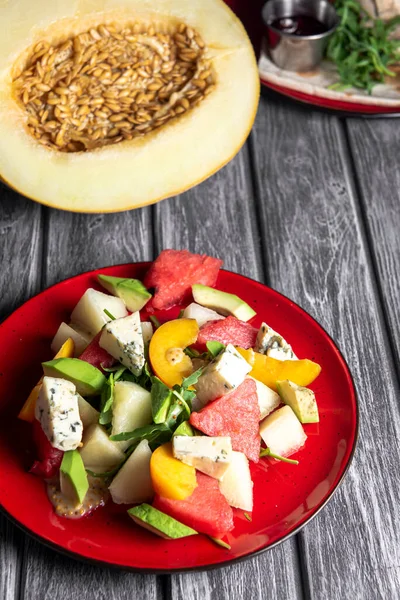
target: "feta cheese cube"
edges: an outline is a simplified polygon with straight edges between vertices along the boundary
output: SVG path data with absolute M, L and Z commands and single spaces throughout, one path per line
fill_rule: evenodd
M 253 483 L 251 477 L 248 458 L 243 453 L 234 451 L 233 450 L 230 464 L 227 470 L 219 484 L 220 490 L 226 499 L 229 505 L 247 511 L 251 512 L 253 508 Z
M 78 447 L 82 439 L 83 427 L 79 412 L 78 401 L 78 397 L 75 386 L 72 382 L 59 378 L 49 377 L 45 376 L 40 390 L 35 409 L 35 417 L 39 421 L 46 436 L 49 440 L 52 446 L 64 451 L 74 450 Z
M 266 445 L 272 453 L 283 457 L 287 457 L 293 454 L 303 446 L 307 438 L 303 428 L 292 409 L 288 406 L 284 406 L 266 417 L 260 426 L 260 434 Z
M 183 314 L 183 317 L 193 319 L 195 319 L 200 327 L 209 321 L 222 320 L 226 318 L 215 311 L 211 309 L 202 306 L 194 302 L 186 307 Z
M 75 307 L 71 315 L 71 322 L 80 326 L 94 337 L 102 328 L 103 326 L 111 320 L 104 311 L 105 309 L 117 319 L 124 317 L 128 314 L 124 303 L 121 299 L 98 291 L 90 287 L 83 295 Z
M 267 386 L 263 383 L 249 376 L 247 376 L 255 381 L 256 385 L 256 391 L 258 399 L 260 410 L 260 420 L 264 419 L 270 413 L 281 404 L 281 399 L 278 393 L 273 390 Z
M 242 356 L 237 351 L 232 344 L 228 344 L 224 350 L 206 367 L 195 386 L 196 392 L 197 402 L 203 406 L 209 402 L 230 392 L 237 388 L 243 381 L 246 375 L 250 372 L 252 368 Z
M 279 360 L 297 360 L 297 357 L 294 353 L 291 346 L 286 341 L 286 340 L 264 322 L 261 326 L 256 338 L 255 351 L 257 352 Z
M 231 440 L 229 437 L 187 436 L 177 436 L 173 436 L 173 453 L 174 457 L 189 465 L 193 466 L 200 471 L 216 479 L 221 479 L 229 466 L 232 454 Z
M 111 321 L 105 326 L 100 337 L 99 344 L 104 349 L 112 356 L 131 371 L 135 376 L 140 374 L 145 362 L 143 337 L 140 320 L 139 312 L 136 312 L 129 316 Z

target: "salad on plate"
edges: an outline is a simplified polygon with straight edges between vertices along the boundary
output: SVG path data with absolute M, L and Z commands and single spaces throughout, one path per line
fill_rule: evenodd
M 174 539 L 204 533 L 225 548 L 222 537 L 233 529 L 238 510 L 250 521 L 255 493 L 250 466 L 265 461 L 284 461 L 296 465 L 295 454 L 307 441 L 307 424 L 320 421 L 314 392 L 307 387 L 319 375 L 321 367 L 313 361 L 297 357 L 289 342 L 265 322 L 255 328 L 256 311 L 240 297 L 214 288 L 223 261 L 184 250 L 164 250 L 152 264 L 142 281 L 105 275 L 98 276 L 99 289 L 88 287 L 71 313 L 69 323 L 61 322 L 50 347 L 55 358 L 42 363 L 43 375 L 27 399 L 18 416 L 31 423 L 36 458 L 30 469 L 32 476 L 42 477 L 55 511 L 60 517 L 80 519 L 109 502 L 125 506 L 129 517 L 137 524 L 164 538 Z

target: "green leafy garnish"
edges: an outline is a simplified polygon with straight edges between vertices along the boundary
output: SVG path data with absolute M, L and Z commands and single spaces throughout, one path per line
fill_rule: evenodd
M 100 408 L 99 423 L 102 425 L 109 425 L 112 420 L 112 408 L 114 396 L 114 375 L 111 373 L 103 388 L 101 395 Z
M 152 380 L 151 393 L 152 411 L 153 421 L 156 423 L 164 423 L 167 418 L 167 416 L 172 400 L 172 390 L 157 377 L 153 376 Z
M 190 375 L 187 377 L 183 379 L 181 386 L 184 389 L 186 389 L 198 382 L 203 370 L 203 366 L 195 371 Z
M 170 428 L 164 423 L 153 424 L 138 428 L 130 432 L 124 432 L 110 436 L 110 441 L 135 441 L 139 442 L 145 439 L 150 443 L 154 443 L 161 444 L 170 440 L 172 435 Z
M 341 90 L 350 87 L 363 89 L 370 93 L 376 84 L 384 82 L 385 76 L 393 77 L 397 74 L 388 68 L 399 61 L 400 40 L 391 39 L 390 34 L 400 22 L 400 15 L 386 22 L 381 19 L 373 19 L 363 7 L 355 0 L 335 0 L 335 7 L 341 22 L 327 44 L 326 57 L 335 63 L 340 77 L 340 82 L 332 85 L 331 89 Z
M 146 361 L 140 375 L 135 375 L 128 370 L 124 370 L 120 377 L 122 381 L 129 381 L 137 384 L 148 391 L 150 391 L 152 386 L 152 378 L 153 376 L 150 369 L 149 363 Z
M 227 543 L 220 539 L 209 536 L 209 537 L 213 542 L 222 547 L 226 549 L 231 550 L 231 546 Z
M 207 341 L 206 344 L 207 349 L 211 357 L 214 358 L 220 354 L 226 347 L 223 343 L 216 341 Z
M 268 456 L 277 460 L 291 464 L 298 465 L 299 461 L 280 456 L 271 452 L 269 448 L 262 448 L 260 452 L 260 457 L 263 457 Z
M 188 347 L 184 349 L 184 353 L 187 355 L 191 358 L 199 358 L 201 355 L 198 351 L 189 347 Z
M 112 320 L 116 320 L 116 319 L 107 309 L 103 309 L 103 312 Z
M 252 522 L 252 519 L 250 515 L 246 512 L 243 513 L 243 514 L 246 519 L 250 522 Z
M 149 318 L 150 320 L 153 324 L 155 328 L 156 329 L 160 327 L 161 325 L 161 324 L 157 318 L 153 315 L 152 314 Z

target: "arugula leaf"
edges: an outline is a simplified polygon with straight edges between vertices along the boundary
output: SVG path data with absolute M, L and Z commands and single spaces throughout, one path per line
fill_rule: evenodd
M 158 377 L 154 376 L 152 379 L 151 396 L 153 421 L 158 424 L 160 423 L 164 423 L 171 405 L 172 399 L 172 390 L 161 381 Z
M 214 358 L 227 347 L 223 343 L 216 341 L 207 341 L 206 344 L 207 349 L 211 357 Z
M 215 543 L 223 548 L 228 549 L 226 550 L 231 550 L 231 546 L 227 543 L 220 539 L 210 536 L 208 537 Z
M 116 320 L 116 319 L 107 309 L 103 309 L 103 312 L 112 320 Z
M 155 329 L 159 328 L 161 325 L 160 321 L 153 315 L 152 314 L 149 318 L 153 325 L 154 325 Z
M 252 522 L 252 519 L 250 515 L 246 512 L 243 513 L 243 514 L 246 519 L 250 522 Z
M 152 386 L 152 374 L 148 362 L 146 361 L 142 370 L 141 374 L 137 376 L 132 373 L 126 369 L 121 373 L 120 377 L 122 381 L 128 381 L 136 383 L 148 391 L 150 391 Z
M 188 347 L 184 349 L 184 353 L 187 355 L 191 358 L 199 358 L 201 355 L 198 351 L 189 347 Z
M 203 366 L 195 371 L 190 375 L 188 377 L 184 378 L 181 385 L 182 389 L 186 389 L 193 385 L 197 382 L 201 375 L 203 370 Z
M 341 82 L 334 84 L 329 88 L 340 90 L 352 87 L 363 89 L 370 93 L 376 84 L 384 82 L 385 76 L 394 77 L 396 73 L 390 70 L 390 65 L 399 62 L 400 40 L 392 39 L 390 34 L 400 22 L 400 15 L 386 22 L 379 19 L 373 19 L 369 14 L 359 3 L 352 0 L 335 0 L 335 7 L 341 22 L 327 44 L 326 57 L 335 62 Z
M 277 460 L 291 464 L 298 465 L 299 461 L 280 456 L 271 452 L 269 448 L 262 448 L 260 452 L 260 457 L 268 456 Z
M 152 443 L 156 442 L 160 444 L 167 442 L 171 439 L 172 433 L 171 429 L 164 423 L 158 424 L 151 424 L 134 430 L 130 432 L 125 432 L 110 436 L 110 441 L 137 441 L 139 442 L 145 439 Z
M 99 423 L 102 425 L 109 425 L 112 420 L 112 408 L 114 396 L 114 375 L 111 373 L 103 388 L 101 395 L 101 400 L 100 404 L 101 410 L 99 417 Z

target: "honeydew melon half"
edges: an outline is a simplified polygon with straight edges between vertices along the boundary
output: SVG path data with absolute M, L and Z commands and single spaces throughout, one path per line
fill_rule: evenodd
M 78 212 L 113 212 L 136 208 L 182 192 L 213 174 L 236 154 L 244 142 L 254 121 L 259 95 L 259 80 L 256 62 L 251 44 L 241 23 L 222 0 L 59 0 L 52 2 L 45 0 L 14 0 L 0 4 L 0 22 L 6 24 L 0 37 L 0 176 L 7 184 L 26 196 L 47 205 Z M 40 143 L 27 128 L 28 117 L 23 100 L 14 83 L 31 64 L 32 56 L 39 42 L 46 42 L 55 47 L 102 25 L 115 27 L 117 33 L 125 27 L 150 36 L 159 33 L 175 36 L 184 24 L 206 44 L 201 59 L 209 61 L 211 74 L 208 79 L 211 90 L 201 101 L 181 114 L 176 114 L 163 125 L 137 137 L 98 147 L 67 151 L 56 149 L 54 139 L 50 148 Z M 45 100 L 66 83 L 62 80 L 38 97 L 51 112 L 55 108 Z M 180 89 L 177 100 L 167 99 L 174 111 L 185 93 Z M 69 139 L 70 133 L 76 126 L 69 123 L 60 139 Z M 71 145 L 81 149 L 80 141 Z M 36 61 L 32 75 L 37 76 Z M 57 117 L 58 128 L 62 117 Z M 188 90 L 194 86 L 190 80 Z

